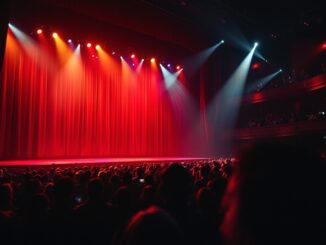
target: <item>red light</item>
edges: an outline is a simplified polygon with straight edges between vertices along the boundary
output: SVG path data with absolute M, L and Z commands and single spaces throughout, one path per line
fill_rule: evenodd
M 89 48 L 93 46 L 92 45 L 91 43 L 87 43 L 87 47 Z
M 155 58 L 151 58 L 150 62 L 153 63 L 155 62 Z
M 55 31 L 52 35 L 54 39 L 55 37 L 55 39 L 58 38 L 58 35 Z
M 260 63 L 255 63 L 252 65 L 252 69 L 256 69 L 260 68 L 261 64 L 260 66 Z
M 96 45 L 95 48 L 96 50 L 100 50 L 101 48 L 101 46 L 100 45 Z
M 177 65 L 176 68 L 178 70 L 182 69 L 181 68 L 180 65 Z
M 322 49 L 326 49 L 326 43 L 325 41 L 322 45 Z
M 38 29 L 37 31 L 37 35 L 38 33 L 39 35 L 43 33 L 42 29 Z
M 131 57 L 133 60 L 135 58 L 135 54 L 132 54 Z

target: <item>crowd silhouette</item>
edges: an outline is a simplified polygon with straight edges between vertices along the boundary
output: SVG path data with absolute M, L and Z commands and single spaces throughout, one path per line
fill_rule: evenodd
M 233 159 L 218 159 L 172 163 L 168 162 L 88 165 L 62 165 L 19 167 L 0 167 L 0 244 L 111 244 L 115 245 L 184 244 L 326 244 L 326 239 L 323 233 L 326 227 L 326 166 L 323 160 L 309 153 L 284 145 L 273 143 L 265 143 L 256 145 L 243 150 Z

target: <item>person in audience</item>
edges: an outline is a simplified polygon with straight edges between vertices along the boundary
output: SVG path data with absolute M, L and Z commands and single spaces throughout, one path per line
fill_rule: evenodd
M 75 208 L 76 221 L 76 225 L 79 232 L 81 235 L 77 238 L 80 240 L 80 244 L 88 244 L 92 243 L 97 244 L 109 244 L 112 238 L 113 234 L 113 222 L 112 205 L 106 203 L 104 196 L 103 184 L 101 180 L 96 178 L 91 180 L 88 185 L 87 192 L 87 200 L 83 203 L 79 205 Z M 77 195 L 76 198 L 80 198 Z
M 76 229 L 75 216 L 73 210 L 73 197 L 74 185 L 72 180 L 70 176 L 64 176 L 59 179 L 54 183 L 53 192 L 53 201 L 52 206 L 48 213 L 47 228 L 48 235 L 47 236 L 47 243 L 52 244 L 61 244 L 66 243 L 74 244 L 76 235 Z
M 324 234 L 326 225 L 326 197 L 325 193 L 326 181 L 326 165 L 322 160 L 302 150 L 275 143 L 262 143 L 249 148 L 241 152 L 238 158 L 238 162 L 235 166 L 234 172 L 228 184 L 227 191 L 224 197 L 223 204 L 225 215 L 221 230 L 227 244 L 235 245 L 240 244 L 320 244 L 326 244 L 326 238 Z
M 126 228 L 125 232 L 124 241 L 119 244 L 124 245 L 167 245 L 165 244 L 174 245 L 178 245 L 183 244 L 182 234 L 180 229 L 175 219 L 167 212 L 155 206 L 152 206 L 147 209 L 139 212 L 134 215 L 129 221 Z

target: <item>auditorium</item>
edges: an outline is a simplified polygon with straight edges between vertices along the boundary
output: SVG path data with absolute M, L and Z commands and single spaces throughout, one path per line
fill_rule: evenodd
M 0 0 L 0 244 L 139 245 L 230 245 L 325 244 L 326 210 L 326 39 L 325 5 L 321 0 L 303 1 L 171 0 Z

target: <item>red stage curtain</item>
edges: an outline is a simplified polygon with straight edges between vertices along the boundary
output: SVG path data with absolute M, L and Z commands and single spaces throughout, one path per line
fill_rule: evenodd
M 153 69 L 150 64 L 144 65 L 138 74 L 117 58 L 110 57 L 110 61 L 100 58 L 93 57 L 86 53 L 82 53 L 80 58 L 75 54 L 49 48 L 39 42 L 26 45 L 9 32 L 7 37 L 7 41 L 2 71 L 1 87 L 0 128 L 0 155 L 2 159 L 73 157 L 121 157 L 180 156 L 184 154 L 183 138 L 189 122 L 175 111 L 164 87 L 164 83 L 159 69 Z

